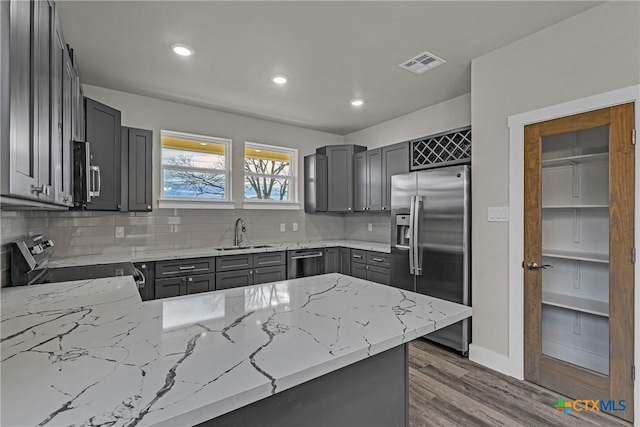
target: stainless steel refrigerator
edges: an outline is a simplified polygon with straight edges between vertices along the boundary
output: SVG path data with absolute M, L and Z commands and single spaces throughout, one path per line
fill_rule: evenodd
M 396 287 L 470 306 L 470 211 L 471 207 L 470 192 L 470 170 L 468 165 L 459 165 L 392 176 L 391 229 L 391 284 Z M 470 337 L 470 320 L 464 320 L 424 337 L 467 354 Z

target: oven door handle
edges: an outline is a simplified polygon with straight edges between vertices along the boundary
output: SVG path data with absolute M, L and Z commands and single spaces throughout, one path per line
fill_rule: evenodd
M 318 253 L 311 254 L 309 255 L 291 256 L 292 261 L 293 260 L 304 259 L 310 258 L 321 257 L 323 256 L 322 252 L 318 252 Z
M 134 272 L 139 277 L 135 280 L 137 285 L 139 289 L 145 287 L 146 283 L 146 278 L 143 272 L 139 269 L 134 267 Z

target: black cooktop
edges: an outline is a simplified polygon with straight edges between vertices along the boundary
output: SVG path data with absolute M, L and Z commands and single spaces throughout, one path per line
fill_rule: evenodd
M 109 264 L 59 268 L 49 268 L 45 283 L 51 283 L 69 281 L 102 278 L 122 276 L 135 276 L 135 270 L 132 263 L 115 263 Z

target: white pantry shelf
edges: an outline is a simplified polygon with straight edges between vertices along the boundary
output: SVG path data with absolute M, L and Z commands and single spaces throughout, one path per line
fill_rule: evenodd
M 572 156 L 542 160 L 542 167 L 568 166 L 587 163 L 600 162 L 609 158 L 609 153 L 597 153 L 595 154 L 591 154 Z
M 605 317 L 609 317 L 609 303 L 604 301 L 595 300 L 557 293 L 542 291 L 542 304 L 559 307 Z
M 609 258 L 608 254 L 596 253 L 583 252 L 575 251 L 563 251 L 559 250 L 543 249 L 542 254 L 543 257 L 557 258 L 577 260 L 582 261 L 600 263 L 609 263 Z

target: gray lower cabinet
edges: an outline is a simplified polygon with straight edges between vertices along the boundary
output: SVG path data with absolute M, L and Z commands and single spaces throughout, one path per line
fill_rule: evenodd
M 153 133 L 151 130 L 122 127 L 121 136 L 121 198 L 121 211 L 131 211 L 148 212 L 152 211 L 153 146 Z
M 339 250 L 339 273 L 346 275 L 351 275 L 351 248 L 344 248 L 340 247 Z
M 383 284 L 390 285 L 391 279 L 390 273 L 389 254 L 370 251 L 351 249 L 351 276 Z
M 352 212 L 354 204 L 353 196 L 354 176 L 354 167 L 353 158 L 354 154 L 364 151 L 366 151 L 366 147 L 354 145 L 336 145 L 318 148 L 316 152 L 327 156 L 328 195 L 328 212 Z
M 323 212 L 327 212 L 328 208 L 328 188 L 327 165 L 327 155 L 316 153 L 304 157 L 304 182 L 305 212 L 310 213 Z
M 373 265 L 366 265 L 366 279 L 370 281 L 387 285 L 390 285 L 390 269 Z
M 391 211 L 391 192 L 392 176 L 398 174 L 406 173 L 410 171 L 410 146 L 408 141 L 401 143 L 383 147 L 381 148 L 381 165 L 382 169 L 381 174 L 381 186 L 382 192 L 381 211 Z
M 330 248 L 324 248 L 324 263 L 325 261 L 324 272 L 326 274 L 331 273 L 335 273 L 340 271 L 340 267 L 339 248 L 337 247 Z
M 266 252 L 254 254 L 229 255 L 216 258 L 216 289 L 219 290 L 265 283 L 286 280 L 286 252 L 282 251 L 278 252 Z
M 86 121 L 86 137 L 89 142 L 92 156 L 92 164 L 100 168 L 99 173 L 99 196 L 95 197 L 87 206 L 87 210 L 119 211 L 121 206 L 121 113 L 117 110 L 86 97 L 85 101 Z
M 215 258 L 194 258 L 193 259 L 162 261 L 155 262 L 155 299 L 191 294 L 215 290 Z
M 351 267 L 351 276 L 354 277 L 367 280 L 366 268 L 366 264 L 362 263 L 356 263 L 352 262 Z

